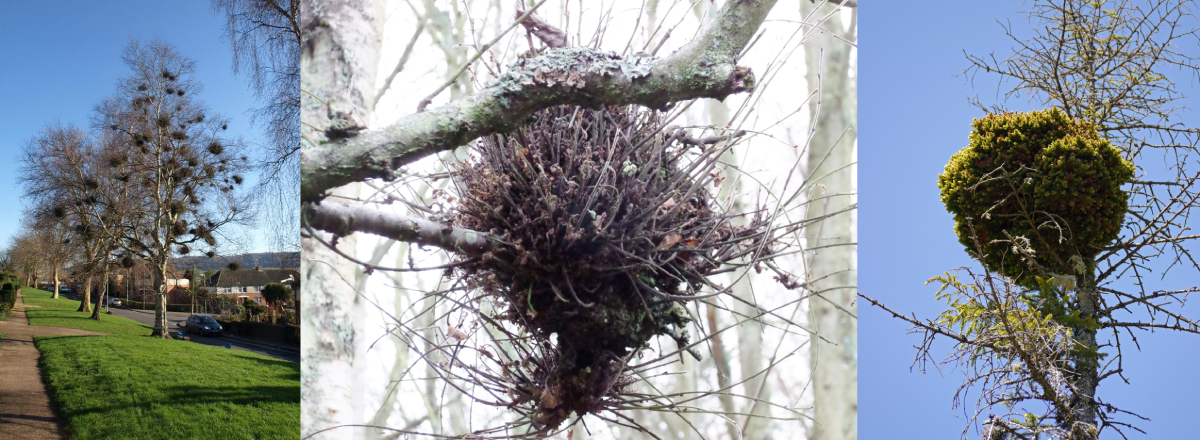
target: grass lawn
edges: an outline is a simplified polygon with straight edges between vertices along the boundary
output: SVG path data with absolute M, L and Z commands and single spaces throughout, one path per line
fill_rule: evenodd
M 152 439 L 271 439 L 298 438 L 300 415 L 300 372 L 298 364 L 242 351 L 179 341 L 132 336 L 58 336 L 54 337 L 35 337 L 37 348 L 42 352 L 41 368 L 53 400 L 64 422 L 67 435 L 74 439 L 123 438 Z
M 130 319 L 102 313 L 100 322 L 90 319 L 91 313 L 77 312 L 80 301 L 63 298 L 51 299 L 52 293 L 48 291 L 27 287 L 22 287 L 21 292 L 23 301 L 26 306 L 26 314 L 32 326 L 47 326 L 71 328 L 115 334 L 149 336 L 153 328 Z

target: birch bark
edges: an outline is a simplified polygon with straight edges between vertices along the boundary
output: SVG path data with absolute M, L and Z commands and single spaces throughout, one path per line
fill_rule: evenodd
M 811 340 L 811 357 L 814 387 L 814 426 L 809 432 L 809 440 L 844 440 L 857 438 L 857 387 L 856 246 L 827 247 L 812 253 L 809 267 L 812 281 L 808 289 L 816 294 L 811 301 L 811 320 L 814 331 L 823 337 Z M 855 185 L 850 167 L 856 138 L 857 101 L 855 76 L 846 74 L 857 67 L 853 60 L 852 47 L 841 40 L 856 42 L 856 9 L 850 9 L 850 25 L 847 31 L 840 12 L 835 13 L 819 27 L 821 33 L 805 45 L 806 77 L 810 90 L 821 89 L 817 107 L 810 104 L 810 116 L 816 120 L 813 137 L 807 152 L 807 178 L 824 190 L 811 194 L 808 218 L 815 218 L 844 209 L 853 203 Z M 821 222 L 818 227 L 806 229 L 808 247 L 853 243 L 854 225 L 847 212 Z M 820 6 L 801 1 L 801 13 L 812 20 L 829 15 L 835 6 L 828 4 Z
M 363 275 L 362 271 L 311 237 L 307 236 L 302 239 L 302 323 L 302 390 L 301 435 L 307 437 L 322 430 L 342 425 L 362 423 L 368 419 L 360 402 L 363 374 L 357 374 L 361 366 L 354 364 L 361 348 L 355 339 L 363 320 L 354 318 L 364 312 L 354 289 Z M 366 127 L 372 111 L 368 97 L 373 97 L 385 10 L 382 2 L 354 2 L 335 0 L 321 0 L 302 4 L 301 15 L 303 40 L 301 53 L 302 133 L 309 149 L 324 140 L 320 130 L 334 125 Z M 342 428 L 315 435 L 313 439 L 362 437 L 363 433 L 356 429 Z M 351 236 L 337 240 L 337 248 L 351 255 L 356 254 L 357 240 Z M 355 184 L 333 190 L 337 196 L 356 197 L 358 190 Z M 317 233 L 326 243 L 334 240 L 329 234 Z

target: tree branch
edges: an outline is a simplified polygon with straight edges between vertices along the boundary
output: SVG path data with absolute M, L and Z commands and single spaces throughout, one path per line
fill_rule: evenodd
M 303 208 L 303 218 L 306 225 L 340 236 L 345 236 L 355 232 L 362 232 L 402 241 L 433 246 L 467 256 L 478 256 L 505 244 L 485 233 L 454 227 L 441 223 L 377 210 L 358 205 L 353 206 L 339 203 L 326 202 L 319 204 L 305 204 Z
M 730 94 L 753 90 L 756 81 L 750 69 L 736 65 L 738 55 L 754 35 L 777 0 L 729 1 L 699 36 L 666 58 L 657 58 L 641 53 L 623 57 L 586 48 L 554 49 L 543 55 L 516 62 L 492 84 L 474 95 L 454 101 L 438 108 L 404 117 L 390 126 L 309 148 L 301 152 L 301 199 L 308 202 L 322 200 L 326 191 L 350 183 L 373 178 L 394 179 L 394 170 L 434 153 L 455 148 L 482 136 L 511 131 L 533 112 L 556 105 L 571 104 L 592 107 L 635 104 L 662 109 L 677 101 L 708 97 L 722 100 Z

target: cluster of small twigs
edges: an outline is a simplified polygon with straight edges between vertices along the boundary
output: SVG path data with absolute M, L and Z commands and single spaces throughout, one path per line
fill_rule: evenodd
M 369 426 L 392 438 L 408 435 L 448 439 L 439 399 L 446 401 L 446 416 L 461 438 L 546 438 L 579 426 L 589 431 L 584 415 L 655 438 L 667 438 L 658 423 L 644 419 L 648 411 L 663 412 L 675 435 L 688 427 L 703 436 L 709 428 L 692 420 L 692 414 L 714 414 L 735 439 L 772 419 L 796 421 L 808 415 L 796 399 L 786 406 L 768 396 L 783 363 L 809 346 L 799 342 L 815 336 L 797 321 L 810 294 L 806 282 L 816 282 L 798 262 L 815 249 L 853 244 L 805 245 L 805 228 L 854 209 L 854 205 L 807 217 L 809 203 L 829 205 L 829 199 L 852 194 L 825 190 L 818 177 L 801 177 L 801 167 L 793 165 L 773 183 L 743 172 L 732 148 L 746 133 L 739 129 L 760 98 L 753 94 L 725 127 L 678 127 L 671 122 L 685 115 L 692 101 L 678 100 L 663 113 L 639 107 L 555 107 L 535 113 L 513 131 L 477 139 L 468 152 L 446 153 L 436 171 L 400 170 L 398 180 L 376 185 L 376 192 L 354 200 L 372 208 L 327 201 L 306 208 L 309 227 L 334 233 L 333 240 L 310 236 L 369 274 L 390 271 L 397 290 L 421 293 L 418 299 L 399 295 L 394 310 L 373 304 L 388 317 L 388 333 L 376 342 L 391 340 L 398 350 L 383 403 L 370 424 L 329 427 Z M 358 231 L 412 244 L 397 250 L 409 267 L 381 263 L 394 242 L 383 243 L 369 257 L 336 249 L 337 237 Z M 697 368 L 685 355 L 712 358 L 717 373 L 714 389 L 664 388 L 664 377 L 685 377 L 664 367 Z M 499 75 L 510 56 L 490 56 L 490 49 L 507 31 L 475 49 L 476 56 L 454 70 L 440 90 L 466 81 L 465 73 Z M 426 413 L 395 425 L 393 411 L 408 386 L 422 387 Z M 749 270 L 768 271 L 790 293 L 778 304 L 753 291 Z M 720 345 L 732 330 L 743 345 L 758 333 L 781 334 L 774 351 Z M 564 44 L 543 34 L 556 30 L 531 14 L 519 14 L 530 31 L 531 56 L 534 35 L 552 49 Z M 417 246 L 437 246 L 452 262 L 420 265 L 413 260 L 429 256 Z M 648 35 L 644 50 L 666 42 L 669 30 Z M 441 272 L 437 287 L 427 286 L 432 277 L 398 275 L 424 271 Z M 754 359 L 731 371 L 729 353 Z M 356 287 L 360 299 L 372 300 L 364 282 Z M 383 207 L 399 202 L 411 217 Z M 759 185 L 750 192 L 735 181 Z M 591 46 L 598 50 L 602 26 Z M 444 25 L 430 16 L 429 26 Z
M 734 225 L 735 214 L 718 212 L 706 186 L 719 186 L 724 177 L 717 159 L 730 145 L 718 143 L 734 135 L 695 139 L 682 129 L 666 126 L 657 112 L 632 108 L 587 109 L 564 106 L 543 111 L 514 133 L 486 138 L 477 146 L 478 155 L 456 173 L 452 221 L 456 226 L 486 233 L 504 244 L 459 269 L 456 276 L 498 304 L 487 320 L 509 322 L 530 335 L 531 357 L 522 360 L 539 366 L 525 374 L 514 373 L 508 406 L 524 406 L 537 426 L 555 428 L 572 413 L 582 415 L 612 406 L 633 379 L 623 375 L 628 359 L 657 335 L 671 336 L 681 347 L 688 345 L 686 302 L 720 294 L 728 289 L 708 279 L 721 268 L 741 259 L 769 266 L 780 236 L 794 232 L 794 228 L 772 229 L 762 210 L 752 212 L 744 226 Z

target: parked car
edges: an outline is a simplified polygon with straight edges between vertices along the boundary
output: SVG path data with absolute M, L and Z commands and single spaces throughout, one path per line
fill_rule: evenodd
M 120 298 L 110 297 L 108 301 L 110 307 L 115 306 L 121 306 L 122 302 Z
M 189 333 L 197 333 L 201 335 L 212 334 L 220 335 L 222 331 L 221 325 L 212 317 L 208 315 L 198 314 L 189 316 L 185 324 L 185 331 Z

